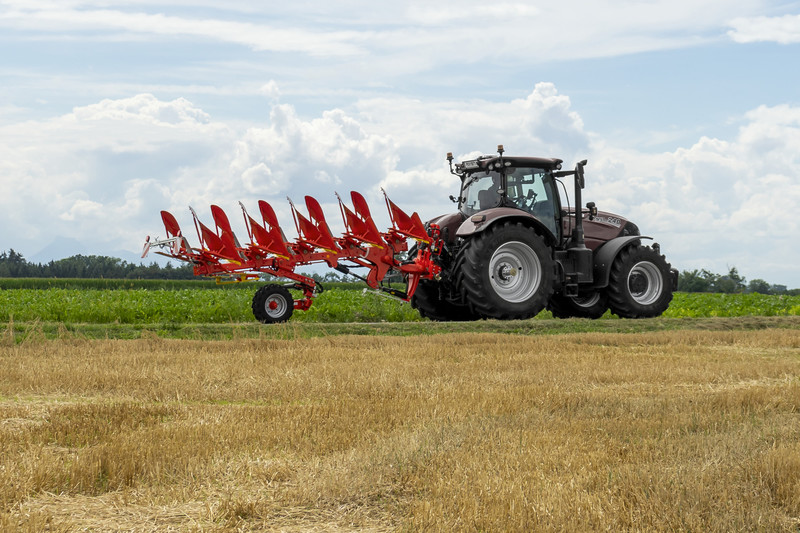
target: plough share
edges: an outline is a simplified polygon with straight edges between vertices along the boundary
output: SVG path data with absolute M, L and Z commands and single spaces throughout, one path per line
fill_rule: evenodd
M 392 226 L 385 232 L 379 232 L 363 195 L 353 191 L 351 197 L 353 208 L 348 207 L 337 194 L 340 210 L 346 230 L 342 237 L 333 237 L 319 202 L 311 196 L 305 196 L 307 217 L 289 200 L 298 237 L 293 241 L 287 240 L 272 206 L 262 199 L 258 203 L 260 220 L 255 219 L 240 202 L 249 241 L 242 245 L 232 230 L 228 216 L 218 205 L 211 205 L 214 229 L 201 222 L 194 210 L 190 207 L 200 247 L 191 247 L 174 216 L 169 211 L 160 211 L 167 235 L 164 239 L 146 237 L 142 258 L 155 247 L 156 253 L 191 263 L 196 276 L 214 277 L 221 283 L 261 279 L 265 275 L 289 281 L 262 286 L 254 295 L 252 306 L 255 317 L 266 324 L 289 320 L 294 310 L 308 310 L 323 287 L 311 277 L 296 271 L 299 266 L 323 263 L 336 270 L 363 280 L 369 287 L 405 301 L 410 301 L 421 280 L 435 279 L 441 271 L 435 260 L 443 245 L 440 228 L 434 224 L 424 225 L 416 212 L 409 215 L 393 203 L 383 191 Z M 405 283 L 405 291 L 386 286 L 385 281 L 390 274 L 400 274 Z M 302 298 L 295 299 L 289 291 L 290 287 L 302 291 Z M 365 275 L 355 274 L 353 268 L 368 268 Z M 409 256 L 408 239 L 416 241 Z

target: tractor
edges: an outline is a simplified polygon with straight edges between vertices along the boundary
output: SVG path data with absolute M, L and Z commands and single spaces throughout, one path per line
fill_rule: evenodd
M 574 170 L 562 171 L 562 159 L 506 156 L 501 144 L 497 154 L 453 164 L 453 154 L 447 156 L 451 173 L 459 177 L 461 184 L 459 196 L 449 198 L 458 205 L 458 211 L 429 220 L 425 225 L 441 232 L 444 250 L 437 256 L 441 272 L 434 278 L 421 280 L 410 302 L 424 316 L 437 321 L 481 319 L 527 319 L 548 308 L 555 317 L 599 318 L 608 310 L 622 318 L 658 317 L 667 309 L 677 285 L 678 272 L 667 263 L 657 243 L 645 247 L 637 226 L 620 215 L 599 211 L 593 201 L 578 211 L 585 182 L 584 171 L 587 161 L 578 162 Z M 567 197 L 562 178 L 573 177 L 575 209 L 559 193 L 559 186 Z
M 362 194 L 351 192 L 352 209 L 337 195 L 345 232 L 337 238 L 331 232 L 318 200 L 306 195 L 307 216 L 289 199 L 297 237 L 288 241 L 272 206 L 264 200 L 258 201 L 260 217 L 252 217 L 240 201 L 248 241 L 242 243 L 234 233 L 228 215 L 217 205 L 210 206 L 215 227 L 206 226 L 190 206 L 200 247 L 192 247 L 173 214 L 161 210 L 166 238 L 146 238 L 142 258 L 154 247 L 159 254 L 191 263 L 196 276 L 214 277 L 220 283 L 276 279 L 259 287 L 252 300 L 253 315 L 264 324 L 288 321 L 294 311 L 307 310 L 324 287 L 311 276 L 295 271 L 300 266 L 325 263 L 330 268 L 364 281 L 369 288 L 410 303 L 424 317 L 439 321 L 461 321 L 483 319 L 528 319 L 546 308 L 556 317 L 598 318 L 608 310 L 623 318 L 658 317 L 669 306 L 679 273 L 667 263 L 657 243 L 645 247 L 637 225 L 620 216 L 598 210 L 593 202 L 580 209 L 586 161 L 579 162 L 572 171 L 561 170 L 561 159 L 506 156 L 501 144 L 496 154 L 454 164 L 452 153 L 447 156 L 451 172 L 461 180 L 460 195 L 449 197 L 458 207 L 458 211 L 423 222 L 417 213 L 407 214 L 383 192 L 392 227 L 383 232 L 378 229 Z M 562 178 L 573 177 L 575 208 L 570 207 Z M 405 285 L 404 291 L 387 282 L 398 277 Z M 296 299 L 290 288 L 303 294 Z

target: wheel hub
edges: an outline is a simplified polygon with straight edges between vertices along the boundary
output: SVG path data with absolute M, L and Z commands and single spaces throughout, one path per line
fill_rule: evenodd
M 272 295 L 266 300 L 265 305 L 265 310 L 269 316 L 274 317 L 278 317 L 284 314 L 288 307 L 288 302 L 283 298 L 276 294 L 277 295 Z
M 657 266 L 649 261 L 641 261 L 633 266 L 628 276 L 628 289 L 633 300 L 642 305 L 649 305 L 655 302 L 662 294 L 664 287 L 663 279 Z
M 541 264 L 538 257 L 532 248 L 523 242 L 515 241 L 510 241 L 498 247 L 493 254 L 489 263 L 489 269 L 490 283 L 496 294 L 508 302 L 513 303 L 519 303 L 527 301 L 538 289 L 542 279 Z
M 519 269 L 509 264 L 504 264 L 500 266 L 498 273 L 498 277 L 502 282 L 506 282 L 518 274 Z

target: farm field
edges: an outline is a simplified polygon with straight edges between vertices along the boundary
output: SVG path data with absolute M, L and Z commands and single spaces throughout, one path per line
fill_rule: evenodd
M 61 338 L 4 339 L 0 358 L 0 531 L 270 531 L 456 531 L 609 530 L 796 531 L 800 524 L 800 338 L 796 323 L 773 328 L 767 320 L 759 330 L 602 332 L 527 335 L 472 332 L 410 336 L 337 335 L 311 338 L 245 338 L 217 341 L 166 339 L 153 335 L 131 340 L 89 340 L 62 332 Z
M 0 308 L 0 324 L 12 324 L 6 328 L 23 337 L 34 330 L 52 338 L 62 329 L 102 338 L 137 338 L 145 329 L 163 336 L 202 337 L 210 333 L 216 339 L 221 331 L 260 337 L 265 331 L 256 323 L 251 310 L 251 299 L 258 285 L 250 284 L 216 287 L 213 283 L 190 281 L 179 282 L 108 280 L 40 280 L 0 280 Z M 381 323 L 391 325 L 384 330 L 397 332 L 404 329 L 414 331 L 432 328 L 431 323 L 422 319 L 410 305 L 372 292 L 363 293 L 359 284 L 337 284 L 317 297 L 309 311 L 294 313 L 289 324 L 304 323 L 303 331 L 314 331 L 319 324 Z M 723 294 L 676 293 L 663 319 L 687 319 L 733 317 L 800 317 L 800 296 L 777 296 L 754 294 Z M 610 325 L 604 318 L 590 328 L 626 328 L 620 324 Z M 552 315 L 545 310 L 534 320 L 552 323 Z M 619 321 L 607 312 L 605 319 Z M 668 321 L 669 327 L 680 323 Z M 565 325 L 552 325 L 561 330 Z M 485 327 L 477 323 L 478 330 Z

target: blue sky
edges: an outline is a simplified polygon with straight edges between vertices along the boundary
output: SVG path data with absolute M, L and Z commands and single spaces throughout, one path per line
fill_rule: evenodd
M 12 248 L 37 261 L 78 253 L 113 255 L 140 250 L 145 235 L 163 235 L 157 211 L 167 208 L 190 230 L 189 204 L 208 220 L 208 204 L 218 203 L 237 221 L 239 199 L 254 211 L 258 199 L 270 200 L 287 229 L 292 225 L 285 198 L 314 194 L 327 209 L 332 227 L 339 223 L 334 192 L 362 191 L 380 214 L 382 186 L 397 203 L 428 218 L 453 209 L 447 198 L 458 187 L 444 161 L 446 151 L 465 158 L 504 143 L 509 153 L 561 157 L 567 164 L 588 157 L 586 199 L 635 221 L 646 234 L 654 236 L 675 267 L 725 272 L 733 265 L 745 276 L 800 288 L 797 211 L 800 199 L 800 2 L 685 0 L 637 2 L 435 2 L 328 2 L 164 1 L 0 0 L 0 185 L 0 250 Z

